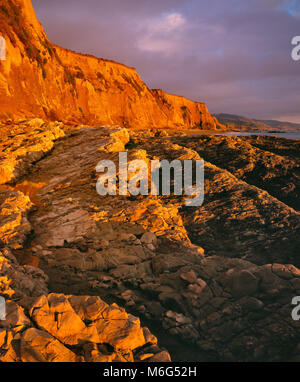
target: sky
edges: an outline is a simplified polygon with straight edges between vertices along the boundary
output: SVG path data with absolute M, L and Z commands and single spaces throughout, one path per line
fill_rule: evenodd
M 212 113 L 231 113 L 259 119 L 276 119 L 300 123 L 300 61 L 293 61 L 291 55 L 293 47 L 291 41 L 294 36 L 300 36 L 300 0 L 83 0 L 32 0 L 37 16 L 42 23 L 50 40 L 58 45 L 80 52 L 114 60 L 136 68 L 141 77 L 150 88 L 159 88 L 173 94 L 182 95 L 195 101 L 205 102 Z

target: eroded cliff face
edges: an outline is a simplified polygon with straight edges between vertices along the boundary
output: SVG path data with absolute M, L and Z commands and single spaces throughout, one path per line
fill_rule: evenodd
M 51 44 L 36 17 L 30 0 L 14 0 L 9 2 L 0 0 L 0 33 L 6 39 L 7 57 L 6 61 L 0 61 L 0 119 L 31 117 L 40 117 L 46 120 L 59 120 L 70 123 L 107 124 L 135 128 L 163 127 L 176 128 L 185 127 L 207 129 L 214 129 L 222 127 L 215 118 L 210 115 L 204 103 L 191 102 L 183 97 L 172 96 L 160 91 L 151 91 L 140 78 L 135 69 L 118 63 L 86 55 L 78 54 Z

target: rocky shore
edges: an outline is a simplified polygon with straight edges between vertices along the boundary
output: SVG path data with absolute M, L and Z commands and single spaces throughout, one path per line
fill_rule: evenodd
M 293 321 L 291 315 L 291 299 L 300 294 L 299 243 L 299 142 L 268 137 L 190 136 L 160 130 L 134 131 L 116 127 L 77 127 L 34 119 L 1 126 L 0 247 L 0 295 L 7 299 L 7 321 L 0 321 L 0 361 L 103 361 L 215 361 L 300 361 L 299 321 Z M 205 201 L 201 207 L 186 207 L 183 198 L 178 196 L 99 196 L 96 191 L 96 164 L 103 159 L 117 160 L 119 151 L 127 150 L 129 162 L 136 159 L 205 160 Z

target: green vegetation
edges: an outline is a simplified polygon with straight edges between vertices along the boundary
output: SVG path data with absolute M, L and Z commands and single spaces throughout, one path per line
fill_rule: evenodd
M 103 85 L 105 89 L 108 89 L 109 88 L 109 84 L 105 78 L 102 74 L 103 73 L 97 72 L 96 74 L 98 79 L 102 82 L 102 86 Z M 100 88 L 96 89 L 99 91 L 103 91 L 104 90 Z
M 50 43 L 46 38 L 43 42 L 42 40 L 41 43 L 46 49 L 51 57 L 53 57 L 54 54 Z
M 128 76 L 129 75 L 123 74 L 122 75 L 122 76 L 126 82 L 130 84 L 136 91 L 140 96 L 141 94 L 143 90 L 143 89 L 135 79 Z
M 75 90 L 76 87 L 76 81 L 75 77 L 65 65 L 64 67 L 64 79 L 65 83 L 68 83 L 72 85 Z
M 85 79 L 84 73 L 80 70 L 76 72 L 75 77 L 79 79 Z
M 98 78 L 99 79 L 105 81 L 105 77 L 99 72 L 96 73 L 98 74 L 96 74 Z
M 9 12 L 6 6 L 5 5 L 1 5 L 0 8 L 1 11 L 6 14 L 7 17 L 9 17 Z
M 121 84 L 118 80 L 114 80 L 114 84 L 120 91 L 124 91 L 124 86 L 123 88 L 122 82 Z
M 181 110 L 183 111 L 183 119 L 186 120 L 188 116 L 189 111 L 187 107 L 188 106 L 181 106 Z
M 128 150 L 130 150 L 135 148 L 139 145 L 136 143 L 131 139 L 130 140 L 125 146 L 125 149 Z

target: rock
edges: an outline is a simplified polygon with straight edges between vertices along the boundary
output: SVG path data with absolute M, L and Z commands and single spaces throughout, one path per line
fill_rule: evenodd
M 121 240 L 132 242 L 135 242 L 137 239 L 135 235 L 131 234 L 122 233 L 119 238 Z
M 236 271 L 230 268 L 225 275 L 225 277 L 230 276 L 228 285 L 225 281 L 225 285 L 227 284 L 231 293 L 237 297 L 252 295 L 257 291 L 259 283 L 259 279 L 256 278 L 253 273 L 247 270 Z
M 206 282 L 205 285 L 201 286 L 197 284 L 191 284 L 188 286 L 188 290 L 193 293 L 197 295 L 201 294 L 201 292 L 202 292 L 206 285 Z
M 1 321 L 0 322 L 0 329 L 3 328 L 11 331 L 15 334 L 20 332 L 31 325 L 30 319 L 24 314 L 24 310 L 23 308 L 19 306 L 13 301 L 8 300 L 7 302 L 6 300 L 6 319 Z
M 146 232 L 146 234 L 145 232 L 141 238 L 141 242 L 145 244 L 150 244 L 154 245 L 158 242 L 157 241 L 156 235 L 151 232 Z
M 33 328 L 29 328 L 22 334 L 21 343 L 21 358 L 22 362 L 76 362 L 76 355 L 68 349 L 59 341 L 46 332 Z
M 113 346 L 118 350 L 132 350 L 145 344 L 145 340 L 142 328 L 140 326 L 140 321 L 136 318 L 132 316 L 127 314 L 124 310 L 120 308 L 116 305 L 113 305 L 105 310 L 102 315 L 102 319 L 97 320 L 93 324 L 97 329 L 98 333 L 100 333 L 100 343 L 109 343 Z
M 165 316 L 172 319 L 177 322 L 176 323 L 180 325 L 185 324 L 191 324 L 191 319 L 187 317 L 186 317 L 182 314 L 177 313 L 172 311 L 168 311 Z
M 235 275 L 233 283 L 232 290 L 235 295 L 251 295 L 256 292 L 259 284 L 259 280 L 249 271 L 245 270 L 243 270 L 236 275 Z
M 98 297 L 86 296 L 67 296 L 60 294 L 51 294 L 37 298 L 29 298 L 21 300 L 25 310 L 14 302 L 8 300 L 7 305 L 8 314 L 6 321 L 0 321 L 0 361 L 5 362 L 111 362 L 134 362 L 133 352 L 138 353 L 144 359 L 150 358 L 146 350 L 142 350 L 145 344 L 157 344 L 157 340 L 147 328 L 141 328 L 139 319 L 127 313 L 116 305 L 109 306 Z M 162 351 L 157 346 L 157 352 Z M 34 323 L 40 328 L 33 327 Z M 89 322 L 88 327 L 84 321 Z
M 242 307 L 245 311 L 256 311 L 261 309 L 264 307 L 264 303 L 261 301 L 255 298 L 251 297 L 245 297 L 238 301 L 238 302 Z
M 7 331 L 3 329 L 1 329 L 0 332 L 0 348 L 3 348 L 6 344 Z
M 54 256 L 50 258 L 46 258 L 46 260 L 50 265 L 54 263 L 57 264 L 64 264 L 64 266 L 68 266 L 72 268 L 76 269 L 80 271 L 85 271 L 87 268 L 87 261 L 86 256 L 83 256 L 81 252 L 79 250 L 70 248 L 60 248 L 53 251 Z M 98 259 L 94 257 L 93 258 L 93 265 L 97 270 L 98 263 Z
M 148 359 L 148 360 L 152 358 L 154 355 L 155 354 L 150 353 L 146 354 L 148 353 L 144 354 L 142 354 L 139 358 L 140 361 L 144 361 Z
M 158 353 L 153 356 L 149 358 L 147 358 L 147 362 L 170 362 L 171 360 L 169 353 L 167 351 L 163 351 L 159 353 Z
M 1 350 L 0 357 L 0 362 L 10 362 L 8 363 L 17 362 L 21 362 L 20 353 L 20 341 L 18 340 L 16 341 L 12 341 L 10 345 L 7 350 L 5 348 L 3 353 Z
M 30 310 L 30 315 L 39 328 L 47 332 L 62 342 L 68 345 L 77 345 L 83 343 L 91 342 L 100 343 L 99 336 L 94 326 L 88 327 L 85 324 L 75 312 L 67 298 L 63 295 L 50 294 L 48 299 L 44 296 L 36 300 Z
M 18 264 L 16 259 L 8 248 L 4 250 L 0 252 L 0 294 L 9 298 L 13 297 L 16 298 L 20 298 L 26 296 L 39 296 L 44 293 L 47 293 L 47 284 L 48 278 L 42 270 L 31 266 L 25 266 L 23 267 Z
M 145 340 L 146 343 L 151 343 L 155 345 L 159 344 L 158 343 L 158 341 L 156 337 L 152 334 L 148 328 L 143 328 L 143 333 Z
M 299 269 L 292 265 L 273 264 L 272 269 L 273 272 L 280 277 L 286 279 L 291 279 L 294 277 L 300 277 L 300 273 Z
M 194 271 L 192 270 L 189 272 L 183 273 L 180 275 L 181 279 L 185 280 L 186 281 L 191 284 L 196 283 L 197 281 L 197 277 Z
M 3 192 L 0 188 L 0 214 L 1 218 L 0 223 L 0 242 L 3 245 L 8 245 L 15 249 L 20 248 L 31 230 L 31 226 L 27 218 L 27 215 L 31 208 L 32 204 L 28 196 L 26 196 L 22 193 L 7 189 Z
M 101 318 L 104 310 L 109 306 L 97 296 L 92 297 L 86 296 L 70 296 L 68 299 L 76 314 L 80 317 L 82 321 L 95 321 Z
M 50 227 L 49 225 L 49 230 L 47 233 L 47 238 L 45 235 L 45 240 L 46 246 L 51 247 L 63 247 L 65 242 L 70 243 L 77 241 L 89 233 L 92 233 L 95 229 L 95 223 L 89 218 L 89 214 L 85 211 L 81 209 L 68 213 L 68 211 L 64 216 L 60 217 L 59 221 L 55 221 Z M 43 241 L 43 235 L 42 238 Z
M 84 345 L 85 358 L 86 362 L 112 362 L 116 359 L 117 355 L 112 349 L 112 351 L 108 351 L 105 347 L 106 346 L 102 346 L 102 350 L 100 345 L 93 343 L 88 343 Z
M 287 143 L 285 139 L 275 138 L 265 136 L 257 137 L 243 137 L 217 136 L 209 135 L 188 146 L 197 148 L 197 152 L 201 155 L 205 156 L 206 160 L 229 171 L 238 178 L 250 183 L 261 188 L 262 183 L 264 189 L 281 201 L 299 211 L 299 195 L 297 189 L 294 185 L 297 184 L 297 173 L 299 164 L 297 154 L 293 152 L 293 147 L 297 148 L 297 142 L 291 142 Z M 287 158 L 287 145 L 291 154 Z M 290 183 L 290 188 L 286 185 Z
M 105 144 L 104 150 L 108 152 L 120 152 L 125 151 L 125 145 L 129 142 L 130 138 L 127 129 L 115 129 L 117 130 L 113 130 L 110 134 L 110 141 L 106 146 Z
M 41 120 L 33 120 L 15 125 L 13 139 L 10 145 L 4 150 L 3 145 L 6 145 L 11 136 L 12 126 L 1 126 L 1 138 L 0 151 L 6 153 L 1 157 L 0 176 L 0 184 L 4 184 L 20 177 L 29 169 L 32 163 L 40 159 L 53 148 L 54 142 L 58 139 L 64 136 L 64 132 L 60 128 L 61 124 L 56 122 L 46 124 Z

